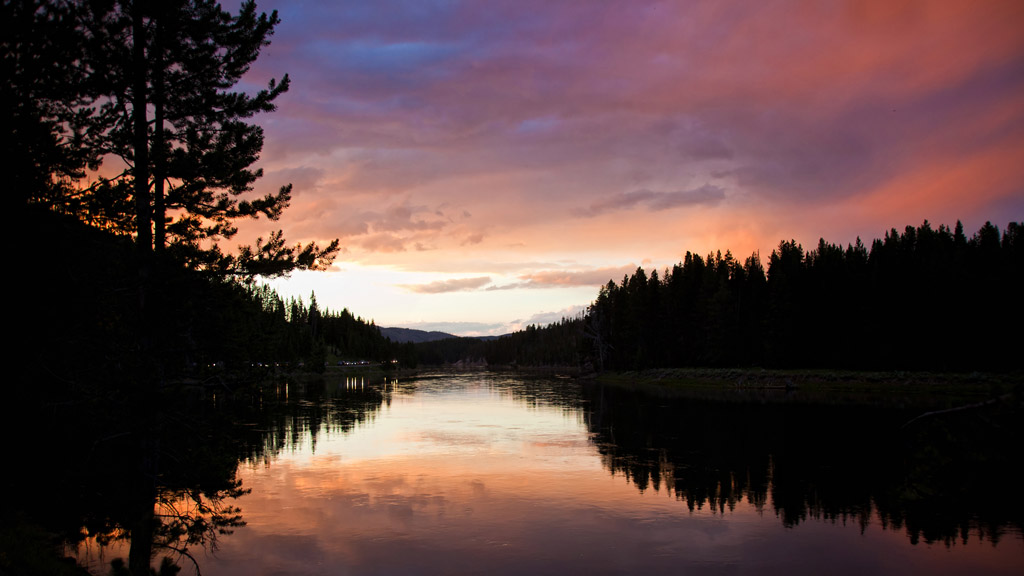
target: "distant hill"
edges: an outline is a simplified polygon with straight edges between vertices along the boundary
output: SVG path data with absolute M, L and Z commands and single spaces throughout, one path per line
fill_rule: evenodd
M 382 327 L 379 332 L 385 337 L 396 343 L 407 343 L 405 342 L 420 343 L 427 342 L 449 338 L 456 338 L 452 334 L 436 331 L 426 331 L 404 328 Z

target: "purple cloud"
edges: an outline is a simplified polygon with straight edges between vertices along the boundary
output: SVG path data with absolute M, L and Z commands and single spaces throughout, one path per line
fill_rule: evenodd
M 596 216 L 607 212 L 634 208 L 638 206 L 642 206 L 651 211 L 657 211 L 686 206 L 711 205 L 718 205 L 725 197 L 725 190 L 718 186 L 707 184 L 695 189 L 673 192 L 656 192 L 645 189 L 624 193 L 595 202 L 588 207 L 576 210 L 575 214 L 579 216 Z

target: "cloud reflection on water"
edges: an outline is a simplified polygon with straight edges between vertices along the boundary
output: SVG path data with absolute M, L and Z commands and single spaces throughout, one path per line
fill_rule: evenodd
M 818 573 L 847 574 L 911 572 L 958 573 L 979 560 L 996 574 L 1019 550 L 1013 541 L 996 548 L 975 539 L 951 550 L 939 545 L 909 545 L 903 532 L 882 529 L 875 520 L 867 527 L 812 518 L 788 528 L 776 518 L 770 503 L 759 507 L 741 498 L 733 508 L 722 511 L 711 505 L 691 511 L 664 488 L 640 492 L 624 475 L 609 475 L 579 411 L 498 388 L 441 380 L 410 395 L 396 395 L 371 426 L 317 439 L 315 456 L 305 444 L 281 453 L 269 466 L 247 465 L 240 470 L 241 479 L 254 491 L 240 502 L 248 525 L 223 541 L 220 553 L 203 564 L 216 574 L 515 574 L 676 572 L 685 567 L 708 573 Z

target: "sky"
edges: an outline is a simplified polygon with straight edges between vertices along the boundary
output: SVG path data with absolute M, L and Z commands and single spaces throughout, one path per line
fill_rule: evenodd
M 782 239 L 804 244 L 868 242 L 894 227 L 963 223 L 969 234 L 989 220 L 1001 228 L 1024 217 L 1024 1 L 811 1 L 707 2 L 478 0 L 262 1 L 259 10 L 278 10 L 282 22 L 239 88 L 253 91 L 287 72 L 292 83 L 275 112 L 255 118 L 266 131 L 257 193 L 293 183 L 292 204 L 279 221 L 243 224 L 239 242 L 282 228 L 289 242 L 340 240 L 342 250 L 328 272 L 298 272 L 271 283 L 284 297 L 315 295 L 319 306 L 350 311 L 381 326 L 396 326 L 469 335 L 495 335 L 577 314 L 595 299 L 599 286 L 635 271 L 669 268 L 689 251 L 700 255 L 729 250 L 741 260 L 756 251 L 764 261 Z

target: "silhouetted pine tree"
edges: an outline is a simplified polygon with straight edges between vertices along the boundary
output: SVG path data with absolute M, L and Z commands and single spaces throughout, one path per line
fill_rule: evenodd
M 807 253 L 795 240 L 781 242 L 769 258 L 767 274 L 755 253 L 741 265 L 728 251 L 703 257 L 689 253 L 661 277 L 653 270 L 649 278 L 643 269 L 602 287 L 584 320 L 592 366 L 618 370 L 662 366 L 770 366 L 926 369 L 1011 369 L 1023 341 L 1020 326 L 1024 324 L 1024 299 L 1019 298 L 1024 280 L 1024 225 L 1011 222 L 1003 233 L 989 222 L 968 240 L 959 221 L 953 229 L 924 222 L 920 226 L 891 229 L 868 250 L 860 238 L 845 248 L 822 239 Z

